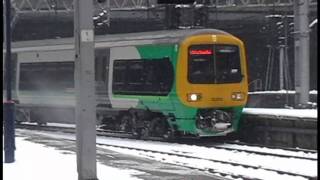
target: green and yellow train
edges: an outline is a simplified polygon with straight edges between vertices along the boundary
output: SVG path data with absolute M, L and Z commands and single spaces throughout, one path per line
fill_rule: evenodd
M 95 60 L 91 60 L 95 65 L 95 75 L 97 124 L 111 130 L 130 132 L 138 136 L 154 136 L 169 137 L 175 135 L 221 136 L 237 130 L 242 110 L 247 101 L 248 83 L 245 48 L 242 41 L 230 34 L 223 31 L 212 29 L 198 29 L 191 30 L 158 31 L 154 32 L 99 36 L 95 37 Z M 13 48 L 15 67 L 15 80 L 16 98 L 18 102 L 18 117 L 24 121 L 51 122 L 74 122 L 74 108 L 75 104 L 74 85 L 74 39 L 57 39 L 14 43 Z

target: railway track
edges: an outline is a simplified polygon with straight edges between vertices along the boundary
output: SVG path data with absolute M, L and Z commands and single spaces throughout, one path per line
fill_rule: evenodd
M 271 160 L 276 164 L 282 163 L 287 165 L 293 163 L 304 165 L 316 166 L 317 162 L 317 151 L 300 149 L 268 147 L 242 143 L 238 142 L 224 143 L 216 143 L 208 142 L 208 144 L 201 143 L 201 145 L 196 143 L 161 142 L 154 140 L 142 140 L 132 139 L 129 134 L 121 132 L 115 133 L 97 130 L 97 145 L 104 148 L 134 155 L 138 155 L 143 157 L 162 161 L 166 163 L 172 163 L 199 170 L 224 177 L 247 179 L 263 179 L 262 177 L 256 176 L 252 176 L 249 174 L 267 174 L 280 176 L 283 179 L 317 179 L 317 174 L 312 173 L 294 168 L 278 167 L 273 168 L 273 164 L 267 164 Z M 75 129 L 71 127 L 45 126 L 40 127 L 31 125 L 23 126 L 19 125 L 18 128 L 66 133 L 74 133 Z M 246 158 L 258 159 L 259 163 L 255 162 L 245 161 Z M 223 153 L 226 157 L 218 156 Z M 226 169 L 234 169 L 231 172 Z M 248 174 L 240 172 L 248 172 L 252 172 Z M 69 140 L 76 140 L 73 138 L 69 138 Z M 199 167 L 198 164 L 205 164 Z M 104 138 L 110 138 L 105 141 Z M 196 164 L 189 162 L 197 162 Z M 119 133 L 121 137 L 119 138 Z
M 219 143 L 211 142 L 215 140 L 208 139 L 206 140 L 196 139 L 191 138 L 189 139 L 182 139 L 182 142 L 179 142 L 179 140 L 172 141 L 169 143 L 173 143 L 183 145 L 191 145 L 205 147 L 210 148 L 223 149 L 227 150 L 259 154 L 264 155 L 271 155 L 281 157 L 291 158 L 293 157 L 298 159 L 317 160 L 317 151 L 313 150 L 294 148 L 289 148 L 281 147 L 281 148 L 274 146 L 268 146 L 256 144 L 250 144 L 242 142 L 230 141 Z M 75 133 L 75 129 L 74 125 L 62 126 L 57 125 L 49 126 L 40 126 L 32 124 L 22 124 L 17 126 L 17 128 L 23 128 L 32 130 L 36 130 L 55 131 L 69 133 Z M 102 136 L 120 138 L 135 139 L 131 133 L 121 132 L 122 131 L 117 132 L 97 129 L 97 135 Z M 143 141 L 153 141 L 168 142 L 168 141 L 161 138 L 150 138 L 148 139 L 143 139 Z
M 280 147 L 282 148 L 271 146 L 264 146 L 256 144 L 250 144 L 235 142 L 229 142 L 221 145 L 217 145 L 209 146 L 208 147 L 220 148 L 223 149 L 227 149 L 245 152 L 252 153 L 250 152 L 263 155 L 270 155 L 287 158 L 291 158 L 293 157 L 299 159 L 313 160 L 317 160 L 317 151 L 313 150 L 294 148 L 286 148 Z
M 257 172 L 263 170 L 264 172 L 271 173 L 275 173 L 280 174 L 284 176 L 289 179 L 290 176 L 297 177 L 301 177 L 307 179 L 317 179 L 317 177 L 309 176 L 304 174 L 298 173 L 289 172 L 270 168 L 262 167 L 258 165 L 254 166 L 255 165 L 250 165 L 243 163 L 237 163 L 212 159 L 208 158 L 197 157 L 195 156 L 182 154 L 178 152 L 174 153 L 152 150 L 147 150 L 143 148 L 137 148 L 124 146 L 114 145 L 110 145 L 98 143 L 98 144 L 103 146 L 116 147 L 112 149 L 117 151 L 120 149 L 114 149 L 116 148 L 134 150 L 135 152 L 145 154 L 144 156 L 149 157 L 151 157 L 151 159 L 155 159 L 155 156 L 151 155 L 154 154 L 166 155 L 166 157 L 171 156 L 177 157 L 180 158 L 185 158 L 185 160 L 190 161 L 201 160 L 198 162 L 212 162 L 212 164 L 221 164 L 218 166 L 233 166 L 234 168 L 251 170 L 256 170 Z M 228 173 L 218 170 L 220 169 L 208 168 L 195 168 L 197 167 L 187 165 L 187 163 L 182 162 L 181 164 L 187 167 L 200 170 L 203 171 L 207 171 L 214 174 L 218 173 L 224 176 L 228 176 L 229 175 L 233 178 L 238 179 L 236 178 L 249 179 L 260 179 L 258 178 L 249 176 L 235 173 Z M 151 152 L 153 154 L 147 154 Z M 166 158 L 162 158 L 163 161 Z

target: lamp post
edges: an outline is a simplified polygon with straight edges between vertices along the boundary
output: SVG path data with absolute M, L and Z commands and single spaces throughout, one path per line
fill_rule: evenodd
M 5 31 L 6 49 L 5 69 L 6 87 L 6 99 L 3 103 L 4 107 L 4 145 L 5 157 L 4 162 L 6 163 L 10 163 L 14 162 L 15 141 L 14 120 L 14 113 L 15 105 L 13 101 L 12 102 L 11 83 L 11 71 L 12 73 L 11 66 L 11 37 L 10 12 L 11 4 L 10 0 L 6 0 L 5 3 L 5 7 L 6 11 L 5 15 L 5 22 L 6 27 Z
M 295 0 L 294 3 L 294 43 L 295 53 L 294 57 L 295 61 L 295 88 L 296 92 L 295 101 L 296 107 L 301 108 L 307 107 L 309 100 L 310 77 L 309 72 L 310 68 L 309 66 L 310 62 L 310 57 L 309 50 L 310 52 L 309 43 L 309 20 L 308 16 L 309 10 L 309 0 Z
M 93 14 L 93 1 L 87 0 L 74 0 L 75 11 L 74 18 L 74 27 L 75 49 L 75 83 L 76 105 L 75 109 L 76 127 L 77 164 L 78 180 L 97 180 L 96 159 L 96 125 L 95 102 L 95 84 L 94 74 L 95 76 L 94 67 L 94 45 Z

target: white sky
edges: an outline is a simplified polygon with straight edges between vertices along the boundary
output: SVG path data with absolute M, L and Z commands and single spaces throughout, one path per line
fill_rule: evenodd
M 24 140 L 20 137 L 16 137 L 16 146 L 15 157 L 16 161 L 13 163 L 3 163 L 3 179 L 6 180 L 77 180 L 78 178 L 76 163 L 76 155 L 71 152 L 66 152 L 69 154 L 62 154 L 63 151 L 56 150 L 52 147 L 44 147 L 44 145 L 32 143 L 32 142 Z M 119 169 L 103 165 L 101 163 L 97 163 L 97 175 L 99 180 L 108 180 L 112 179 L 129 180 L 136 180 L 140 179 L 132 176 L 145 173 L 135 170 L 129 170 Z

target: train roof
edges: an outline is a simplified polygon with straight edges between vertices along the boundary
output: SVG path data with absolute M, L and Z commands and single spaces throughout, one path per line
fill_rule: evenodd
M 119 34 L 115 34 L 99 35 L 95 36 L 95 47 L 108 47 L 125 46 L 132 45 L 155 44 L 173 44 L 178 43 L 185 38 L 189 36 L 204 34 L 218 34 L 231 35 L 225 31 L 214 29 L 186 29 L 184 30 L 168 30 L 145 32 L 133 33 Z M 12 42 L 12 52 L 23 51 L 29 51 L 35 48 L 38 50 L 45 49 L 49 50 L 70 49 L 74 49 L 74 38 L 62 38 L 58 39 L 50 39 L 40 40 L 24 41 Z M 2 51 L 5 52 L 5 47 Z

